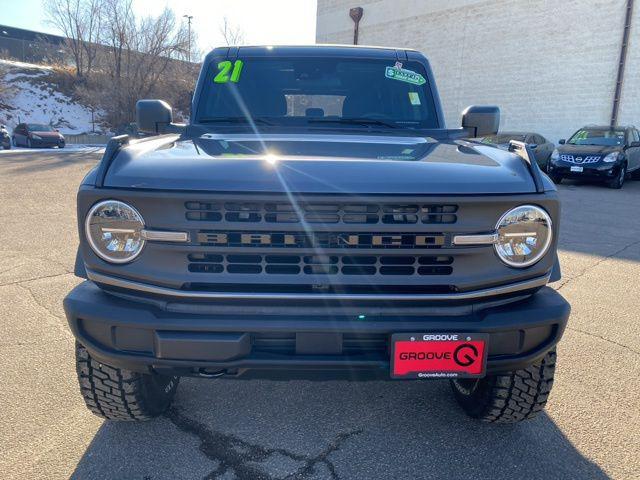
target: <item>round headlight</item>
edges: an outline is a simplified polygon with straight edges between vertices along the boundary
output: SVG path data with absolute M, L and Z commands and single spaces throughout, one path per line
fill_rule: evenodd
M 495 246 L 496 252 L 502 261 L 509 266 L 522 268 L 533 265 L 543 257 L 551 244 L 552 236 L 552 220 L 546 211 L 539 207 L 530 205 L 523 205 L 506 212 L 500 219 L 496 227 L 498 237 Z
M 112 200 L 106 200 L 98 203 L 92 207 L 87 215 L 85 223 L 85 231 L 87 239 L 93 251 L 101 258 L 109 262 L 121 264 L 129 262 L 136 258 L 142 251 L 145 241 L 142 234 L 144 227 L 144 220 L 137 210 L 123 202 Z

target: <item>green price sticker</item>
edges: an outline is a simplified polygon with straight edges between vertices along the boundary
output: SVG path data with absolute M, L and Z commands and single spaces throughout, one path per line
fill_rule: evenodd
M 218 63 L 218 74 L 214 78 L 214 82 L 222 84 L 230 82 L 237 83 L 239 82 L 241 73 L 243 68 L 243 60 L 236 60 L 235 62 L 225 61 Z
M 401 81 L 412 84 L 417 85 L 422 85 L 426 83 L 425 78 L 420 74 L 406 69 L 400 68 L 396 66 L 394 67 L 389 66 L 385 68 L 385 77 L 391 79 Z

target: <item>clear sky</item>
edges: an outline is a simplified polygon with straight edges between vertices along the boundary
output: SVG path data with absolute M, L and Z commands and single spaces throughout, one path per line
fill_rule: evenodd
M 241 27 L 244 34 L 245 44 L 308 44 L 315 43 L 316 18 L 316 0 L 132 0 L 137 15 L 157 15 L 166 6 L 171 7 L 179 18 L 186 14 L 193 15 L 192 28 L 198 33 L 200 49 L 205 50 L 224 44 L 219 29 L 225 15 L 231 24 Z M 43 10 L 43 0 L 0 0 L 0 24 L 50 33 L 60 33 L 47 23 Z

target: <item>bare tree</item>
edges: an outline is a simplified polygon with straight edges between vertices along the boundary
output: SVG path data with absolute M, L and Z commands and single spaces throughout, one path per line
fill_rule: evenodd
M 222 25 L 220 26 L 219 31 L 227 45 L 241 45 L 244 41 L 244 32 L 240 26 L 234 25 L 230 22 L 226 16 L 223 19 Z
M 99 45 L 101 30 L 100 25 L 104 0 L 43 0 L 43 5 L 48 16 L 50 23 L 59 29 L 62 34 L 67 38 L 66 45 L 72 56 L 78 77 L 82 78 L 89 74 L 93 68 Z
M 88 104 L 95 105 L 105 113 L 107 122 L 115 127 L 134 121 L 135 102 L 141 98 L 164 98 L 184 111 L 188 111 L 188 92 L 192 89 L 197 73 L 197 66 L 184 61 L 189 46 L 187 25 L 177 19 L 173 11 L 167 8 L 157 17 L 136 18 L 131 7 L 131 0 L 103 0 L 105 17 L 102 26 L 102 45 L 97 65 L 85 88 L 78 89 L 78 93 Z M 197 48 L 192 35 L 192 45 Z

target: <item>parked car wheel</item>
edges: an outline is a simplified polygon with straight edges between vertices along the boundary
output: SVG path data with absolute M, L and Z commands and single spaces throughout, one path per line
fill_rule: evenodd
M 58 147 L 59 148 L 61 149 L 65 147 L 65 143 L 66 142 L 63 141 L 59 142 Z
M 10 150 L 11 148 L 11 143 L 9 140 L 7 143 L 3 145 L 3 148 L 6 150 Z
M 615 178 L 611 180 L 606 183 L 609 188 L 616 189 L 620 189 L 623 187 L 627 172 L 627 168 L 626 164 L 623 164 L 620 169 L 619 173 Z

